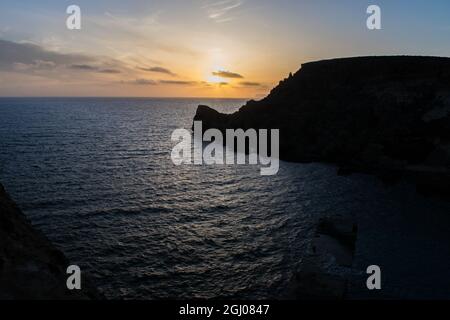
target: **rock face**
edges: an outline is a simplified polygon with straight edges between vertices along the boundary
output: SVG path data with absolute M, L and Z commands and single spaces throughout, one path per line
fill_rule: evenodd
M 0 299 L 97 299 L 102 297 L 96 290 L 86 282 L 82 273 L 82 290 L 71 291 L 67 289 L 66 284 L 67 277 L 66 270 L 70 263 L 63 253 L 54 247 L 43 234 L 35 230 L 17 206 L 11 199 L 0 183 Z
M 319 222 L 316 230 L 316 234 L 310 246 L 306 252 L 292 280 L 292 286 L 289 298 L 300 299 L 329 299 L 338 300 L 347 298 L 347 290 L 355 270 L 352 269 L 353 259 L 357 237 L 357 225 L 354 217 L 347 217 L 336 215 L 322 218 Z
M 414 180 L 421 191 L 450 197 L 450 58 L 396 56 L 392 57 L 367 57 L 327 60 L 303 64 L 298 72 L 278 84 L 265 99 L 258 101 L 250 101 L 237 112 L 230 115 L 221 114 L 205 106 L 199 106 L 195 119 L 203 122 L 203 128 L 233 129 L 266 128 L 280 129 L 280 156 L 283 160 L 299 162 L 321 161 L 340 165 L 343 173 L 349 171 L 362 171 L 376 173 L 387 178 L 403 176 Z

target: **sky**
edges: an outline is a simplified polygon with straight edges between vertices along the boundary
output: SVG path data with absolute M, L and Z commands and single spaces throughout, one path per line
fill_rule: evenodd
M 0 4 L 0 96 L 102 96 L 262 98 L 280 81 L 300 68 L 302 63 L 330 58 L 372 55 L 425 55 L 450 56 L 450 0 L 427 1 L 423 0 L 277 0 L 140 0 L 102 0 L 94 1 L 74 0 L 20 1 L 2 0 Z M 381 30 L 370 30 L 366 27 L 367 7 L 374 4 L 381 8 Z M 81 10 L 81 30 L 69 30 L 66 26 L 68 5 L 78 5 Z

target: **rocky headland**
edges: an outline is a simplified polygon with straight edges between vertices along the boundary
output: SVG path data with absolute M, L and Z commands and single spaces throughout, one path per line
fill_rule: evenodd
M 321 162 L 337 164 L 341 174 L 360 172 L 376 174 L 389 184 L 402 178 L 413 180 L 420 192 L 440 196 L 446 198 L 450 197 L 450 58 L 403 56 L 364 57 L 327 60 L 303 64 L 300 70 L 282 81 L 261 101 L 249 101 L 234 114 L 222 114 L 207 106 L 198 106 L 195 120 L 203 121 L 203 129 L 216 128 L 221 130 L 230 129 L 268 128 L 280 129 L 280 158 L 287 161 L 302 162 Z
M 281 81 L 265 98 L 259 101 L 249 101 L 234 114 L 222 114 L 207 106 L 199 106 L 194 120 L 203 122 L 203 129 L 216 128 L 223 132 L 227 129 L 280 129 L 280 159 L 293 162 L 323 162 L 337 165 L 339 174 L 346 175 L 355 172 L 374 174 L 389 184 L 402 180 L 412 181 L 420 193 L 450 199 L 450 58 L 402 56 L 386 57 L 364 57 L 327 60 L 303 64 L 298 72 Z M 348 299 L 349 288 L 359 287 L 365 280 L 365 271 L 355 266 L 354 257 L 358 238 L 365 235 L 358 233 L 358 218 L 353 216 L 330 215 L 321 219 L 316 227 L 316 234 L 293 276 L 288 298 L 301 299 Z M 391 296 L 373 293 L 370 297 L 386 298 Z
M 69 276 L 65 273 L 70 263 L 63 253 L 53 246 L 45 236 L 34 228 L 25 216 L 0 184 L 0 300 L 27 299 L 51 300 L 84 299 L 98 299 L 102 298 L 101 294 L 95 289 L 82 273 L 82 290 L 67 290 L 66 281 Z

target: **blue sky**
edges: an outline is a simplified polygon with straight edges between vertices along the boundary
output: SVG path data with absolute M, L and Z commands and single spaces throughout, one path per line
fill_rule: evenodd
M 19 1 L 3 0 L 0 4 L 0 50 L 0 95 L 106 95 L 169 96 L 212 96 L 247 97 L 262 96 L 281 79 L 307 61 L 346 56 L 402 54 L 450 56 L 450 1 L 396 0 L 370 1 L 358 0 L 283 0 L 279 1 L 259 0 L 233 0 L 81 1 Z M 82 13 L 82 30 L 76 31 L 65 29 L 66 7 L 72 4 L 80 5 Z M 366 28 L 366 8 L 371 4 L 379 5 L 382 11 L 382 30 L 370 31 Z M 6 53 L 15 51 L 29 52 L 17 61 Z M 226 78 L 231 74 L 237 74 L 242 77 Z M 213 76 L 222 71 L 225 77 Z

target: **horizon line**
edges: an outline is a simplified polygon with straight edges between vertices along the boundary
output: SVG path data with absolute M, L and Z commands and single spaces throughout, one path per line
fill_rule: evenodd
M 255 98 L 243 97 L 188 97 L 178 96 L 172 97 L 144 96 L 0 96 L 0 99 L 16 99 L 37 98 L 35 99 L 42 98 L 93 98 L 91 99 L 98 98 L 121 99 L 125 98 L 128 99 L 218 99 L 241 100 L 251 100 Z

